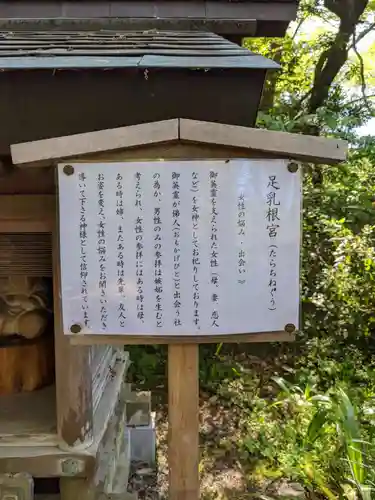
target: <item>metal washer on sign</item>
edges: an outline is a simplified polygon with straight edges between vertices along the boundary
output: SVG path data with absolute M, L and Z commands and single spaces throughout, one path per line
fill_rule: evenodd
M 74 174 L 74 167 L 71 165 L 66 165 L 63 167 L 63 171 L 65 175 L 70 176 Z

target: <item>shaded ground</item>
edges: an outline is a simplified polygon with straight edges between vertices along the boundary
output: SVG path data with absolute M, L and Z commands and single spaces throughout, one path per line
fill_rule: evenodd
M 220 365 L 226 374 L 235 369 L 239 362 L 244 374 L 235 382 L 231 381 L 230 390 L 225 379 L 214 388 L 201 383 L 204 387 L 200 393 L 200 460 L 201 498 L 208 500 L 255 499 L 274 494 L 279 497 L 288 498 L 304 496 L 299 486 L 280 483 L 255 484 L 251 461 L 242 456 L 238 444 L 245 432 L 244 419 L 246 412 L 242 404 L 243 400 L 251 397 L 251 390 L 260 385 L 266 393 L 268 389 L 266 381 L 272 373 L 272 365 L 257 357 L 242 352 L 235 355 L 235 359 L 230 359 Z M 157 456 L 158 468 L 157 475 L 144 464 L 134 464 L 130 484 L 131 491 L 137 491 L 140 499 L 155 500 L 168 499 L 167 429 L 167 392 L 165 377 L 161 375 L 153 378 L 147 376 L 147 389 L 152 391 L 154 406 L 156 413 L 157 443 Z M 262 374 L 252 380 L 251 373 Z M 237 402 L 233 394 L 238 394 L 239 398 Z M 217 374 L 218 379 L 224 374 Z M 247 384 L 252 387 L 247 391 Z M 214 374 L 209 373 L 209 378 Z M 249 371 L 245 370 L 248 365 Z M 142 389 L 146 387 L 143 383 Z

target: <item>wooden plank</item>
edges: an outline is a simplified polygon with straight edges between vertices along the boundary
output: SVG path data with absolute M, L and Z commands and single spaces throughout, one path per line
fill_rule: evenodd
M 48 165 L 62 158 L 76 158 L 80 155 L 88 155 L 91 159 L 97 154 L 99 158 L 116 150 L 120 157 L 149 158 L 156 152 L 161 155 L 165 146 L 157 149 L 158 143 L 169 142 L 167 149 L 173 149 L 173 142 L 179 138 L 186 143 L 191 143 L 191 149 L 199 152 L 199 147 L 210 147 L 214 157 L 242 157 L 253 157 L 294 158 L 298 160 L 321 163 L 334 164 L 345 160 L 348 146 L 346 141 L 318 137 L 299 134 L 294 134 L 216 123 L 184 119 L 180 119 L 180 125 L 179 136 L 176 130 L 177 120 L 169 120 L 165 122 L 158 122 L 106 130 L 25 143 L 12 146 L 13 162 L 22 165 Z M 167 123 L 170 135 L 168 140 L 166 133 L 162 138 L 158 131 L 160 125 L 163 130 Z M 131 148 L 128 154 L 125 148 Z
M 126 149 L 114 152 L 99 153 L 91 155 L 89 154 L 82 157 L 75 157 L 68 160 L 72 163 L 89 162 L 110 162 L 133 161 L 150 161 L 161 158 L 174 160 L 179 159 L 189 159 L 189 160 L 206 158 L 211 159 L 246 158 L 272 158 L 279 159 L 280 155 L 265 154 L 260 152 L 243 148 L 230 148 L 222 146 L 179 141 L 181 142 L 168 143 L 161 145 L 154 145 L 126 150 Z M 30 172 L 30 170 L 23 169 L 24 172 Z
M 190 57 L 191 56 L 199 57 L 202 56 L 209 56 L 220 57 L 242 55 L 248 55 L 235 47 L 226 47 L 225 49 L 212 47 L 207 49 L 174 48 L 170 49 L 166 48 L 145 49 L 139 48 L 116 48 L 101 48 L 88 49 L 80 48 L 74 48 L 70 51 L 66 48 L 46 48 L 36 49 L 38 48 L 21 49 L 17 50 L 17 56 L 51 56 L 55 55 L 59 56 L 63 55 L 86 56 L 98 56 L 102 55 L 111 56 L 141 56 L 145 54 L 161 56 L 166 56 L 177 55 Z M 14 57 L 16 52 L 0 49 L 0 55 L 6 57 Z M 251 57 L 250 53 L 247 57 Z
M 295 19 L 297 12 L 297 3 L 283 3 L 271 1 L 254 3 L 252 2 L 222 2 L 214 0 L 206 0 L 206 14 L 207 18 L 213 18 L 217 19 L 221 18 L 236 19 L 255 19 L 258 21 L 290 21 Z
M 169 487 L 169 499 L 174 500 L 199 500 L 199 344 L 177 344 L 168 346 L 168 412 L 169 416 L 168 439 Z
M 55 212 L 55 195 L 0 195 L 0 233 L 41 233 L 52 232 L 54 224 Z
M 125 436 L 126 418 L 126 391 L 127 385 L 125 381 L 125 375 L 129 364 L 128 359 L 124 357 L 119 359 L 114 371 L 113 379 L 104 393 L 95 424 L 96 432 L 96 466 L 93 478 L 93 484 L 102 490 L 105 489 L 111 490 L 114 477 L 120 456 L 119 456 Z M 118 354 L 124 356 L 124 352 Z
M 114 376 L 103 395 L 95 420 L 95 436 L 93 445 L 84 452 L 95 457 L 95 463 L 85 480 L 66 478 L 60 480 L 61 500 L 93 500 L 97 498 L 108 498 L 102 493 L 111 489 L 114 476 L 119 465 L 119 454 L 125 439 L 124 433 L 126 426 L 126 400 L 124 396 L 126 384 L 125 379 L 125 373 L 128 366 L 128 356 L 123 352 L 118 352 L 118 361 L 114 371 Z
M 65 470 L 65 465 L 73 462 L 77 465 L 77 469 L 73 476 L 78 477 L 85 477 L 92 471 L 95 466 L 95 457 L 78 453 L 74 453 L 64 452 L 56 446 L 31 446 L 27 446 L 21 447 L 0 447 L 0 473 L 12 473 L 20 471 L 27 471 L 34 477 L 42 477 L 40 478 L 54 477 L 58 478 L 70 472 Z
M 69 341 L 63 332 L 62 321 L 61 288 L 58 221 L 57 213 L 53 236 L 53 286 L 54 308 L 55 342 L 57 429 L 60 448 L 64 450 L 77 450 L 84 449 L 92 445 L 94 438 L 92 396 L 92 383 L 90 367 L 90 348 L 86 346 L 76 347 L 70 345 Z
M 55 392 L 55 387 L 51 386 L 43 389 L 31 392 L 14 394 L 5 396 L 1 396 L 0 413 L 0 447 L 20 447 L 24 446 L 35 447 L 57 446 L 56 419 Z
M 174 1 L 152 1 L 154 0 L 140 2 L 136 0 L 127 0 L 129 1 L 111 2 L 111 16 L 122 17 L 143 17 L 147 18 L 158 17 L 177 17 L 175 16 L 189 17 L 194 16 L 201 17 L 205 17 L 205 4 L 204 0 Z
M 152 70 L 147 81 L 142 71 L 127 71 L 125 79 L 122 71 L 68 71 L 58 72 L 58 78 L 51 78 L 51 72 L 27 71 L 11 71 L 4 74 L 0 81 L 0 107 L 4 121 L 7 125 L 0 135 L 0 154 L 9 155 L 9 145 L 50 138 L 110 129 L 142 123 L 147 123 L 181 116 L 201 120 L 207 120 L 246 126 L 252 126 L 264 78 L 263 72 L 251 71 L 240 77 L 237 72 L 216 70 L 207 75 L 205 71 L 190 71 L 187 79 L 186 70 L 177 71 L 172 68 L 166 71 Z M 26 107 L 30 110 L 21 122 L 17 119 Z M 194 100 L 185 99 L 194 86 Z M 216 97 L 219 93 L 222 97 L 218 107 Z M 213 84 L 217 89 L 217 93 L 212 92 Z M 249 86 L 254 90 L 249 94 L 248 90 Z
M 281 132 L 208 122 L 192 120 L 181 118 L 180 123 L 180 139 L 184 141 L 191 141 L 197 143 L 202 143 L 246 149 L 276 155 L 298 159 L 302 161 L 320 163 L 335 164 L 345 160 L 348 148 L 348 143 L 342 140 L 325 138 L 306 135 Z
M 44 39 L 39 40 L 37 39 L 26 40 L 22 39 L 0 40 L 0 51 L 8 50 L 18 50 L 55 49 L 65 49 L 72 52 L 73 48 L 84 49 L 89 53 L 93 50 L 102 48 L 103 46 L 107 49 L 122 49 L 125 51 L 129 48 L 145 49 L 146 54 L 151 45 L 152 48 L 179 49 L 219 49 L 223 51 L 234 48 L 223 38 L 213 39 L 210 37 L 199 39 L 188 39 L 181 37 L 167 37 L 161 36 L 156 38 L 148 37 L 143 38 L 137 37 L 132 37 L 126 38 L 124 34 L 124 39 L 118 38 L 108 39 L 82 38 L 66 37 L 59 39 L 46 40 Z M 236 48 L 238 52 L 245 53 L 245 49 Z
M 168 17 L 163 18 L 149 17 L 141 17 L 138 13 L 138 16 L 104 18 L 47 19 L 49 18 L 39 19 L 8 19 L 0 18 L 0 30 L 17 30 L 22 31 L 48 29 L 55 30 L 57 25 L 66 30 L 84 30 L 88 31 L 108 29 L 119 30 L 150 30 L 154 29 L 163 31 L 168 30 L 188 31 L 190 30 L 201 31 L 205 30 L 222 35 L 231 35 L 252 36 L 256 35 L 257 23 L 255 19 L 218 19 L 198 18 L 190 17 L 186 18 Z M 272 27 L 271 25 L 268 30 L 271 36 Z
M 39 194 L 51 194 L 55 192 L 54 179 L 54 175 L 53 168 L 35 168 L 31 170 L 16 168 L 10 163 L 10 165 L 6 165 L 6 171 L 2 175 L 0 171 L 0 196 L 5 195 L 31 194 L 35 196 Z
M 169 120 L 104 130 L 36 141 L 12 145 L 11 150 L 13 164 L 22 166 L 26 164 L 33 165 L 49 164 L 61 158 L 70 158 L 74 156 L 90 153 L 92 154 L 111 150 L 115 150 L 137 146 L 154 144 L 177 140 L 178 138 L 178 119 Z
M 13 225 L 9 228 L 12 232 L 0 232 L 0 278 L 3 277 L 7 278 L 13 275 L 18 276 L 39 277 L 52 277 L 52 241 L 50 233 L 21 232 L 13 233 L 14 227 Z M 38 366 L 37 355 L 39 351 L 36 346 L 29 346 L 26 350 L 30 356 L 35 356 L 34 361 Z M 28 382 L 35 383 L 34 378 Z M 22 347 L 18 347 L 15 352 L 17 352 Z M 30 378 L 27 376 L 25 382 Z
M 98 497 L 91 483 L 88 479 L 70 478 L 62 478 L 60 481 L 60 500 L 94 500 Z
M 161 1 L 160 3 L 153 0 L 144 1 L 134 0 L 129 0 L 118 2 L 47 2 L 45 6 L 42 2 L 17 2 L 1 3 L 3 12 L 2 18 L 8 21 L 18 18 L 22 19 L 43 19 L 52 18 L 56 20 L 67 21 L 73 18 L 81 20 L 89 18 L 95 20 L 99 19 L 103 21 L 113 18 L 132 18 L 137 17 L 149 20 L 161 17 L 172 19 L 177 16 L 186 17 L 220 18 L 227 15 L 234 20 L 241 21 L 242 19 L 279 20 L 289 21 L 295 18 L 297 6 L 297 2 L 281 2 L 277 1 L 259 2 L 237 2 L 208 0 L 204 1 L 192 0 L 181 2 Z
M 189 344 L 193 341 L 199 343 L 254 343 L 277 342 L 291 342 L 295 340 L 295 335 L 280 330 L 280 332 L 276 332 L 252 334 L 239 334 L 215 336 L 164 336 L 158 335 L 145 337 L 125 335 L 104 335 L 100 334 L 96 335 L 66 335 L 72 345 L 100 345 L 107 344 L 123 346 L 126 345 L 154 345 L 177 344 Z

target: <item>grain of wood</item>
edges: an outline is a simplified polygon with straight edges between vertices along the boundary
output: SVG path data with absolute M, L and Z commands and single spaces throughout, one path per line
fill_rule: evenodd
M 335 164 L 345 160 L 348 148 L 347 141 L 305 135 L 271 131 L 246 127 L 184 119 L 164 121 L 55 138 L 13 145 L 11 146 L 13 162 L 21 166 L 33 166 L 50 165 L 58 160 L 72 158 L 82 155 L 87 155 L 91 157 L 96 154 L 125 150 L 130 148 L 135 150 L 135 156 L 139 156 L 139 151 L 143 148 L 146 155 L 148 146 L 166 143 L 168 148 L 172 143 L 178 140 L 204 146 L 210 145 L 219 149 L 222 155 L 227 147 L 227 157 L 231 154 L 230 150 L 234 150 L 232 156 L 238 156 L 240 151 L 244 157 L 252 157 L 256 156 L 289 158 L 316 163 Z
M 76 347 L 71 346 L 68 338 L 64 335 L 62 325 L 61 284 L 59 249 L 58 220 L 56 220 L 56 225 L 53 232 L 53 284 L 55 339 L 55 347 L 57 422 L 57 429 L 61 449 L 84 449 L 92 445 L 94 437 L 93 425 L 92 382 L 90 367 L 90 347 L 86 346 Z
M 79 155 L 98 153 L 106 151 L 130 148 L 136 146 L 153 144 L 171 141 L 178 139 L 178 119 L 169 120 L 117 128 L 42 140 L 12 145 L 11 150 L 13 164 L 22 166 L 26 164 L 33 165 L 39 165 L 44 164 L 49 165 L 54 161 L 64 158 L 69 158 Z
M 184 345 L 178 344 L 168 346 L 168 408 L 169 418 L 168 441 L 169 483 L 169 499 L 174 500 L 199 500 L 199 344 L 190 344 Z
M 35 390 L 53 383 L 54 375 L 53 336 L 48 334 L 38 338 L 35 343 L 23 345 L 4 347 L 0 347 L 0 398 L 12 394 Z M 26 417 L 33 414 L 26 405 L 24 409 Z M 4 400 L 1 398 L 0 411 L 0 421 L 2 413 Z M 12 412 L 7 415 L 10 420 L 10 424 L 14 423 Z M 30 397 L 29 401 L 30 407 L 34 408 L 33 400 Z M 3 429 L 0 423 L 0 445 Z M 55 430 L 55 415 L 53 412 L 53 427 Z M 35 394 L 37 402 L 37 392 Z
M 27 393 L 22 393 L 4 396 L 1 397 L 0 414 L 0 447 L 9 447 L 13 448 L 27 445 L 31 447 L 38 446 L 53 446 L 57 444 L 56 421 L 55 390 L 54 385 L 43 389 Z
M 55 196 L 51 195 L 0 195 L 0 233 L 9 232 L 18 233 L 24 233 L 51 232 L 54 224 L 55 212 Z
M 306 135 L 272 131 L 238 126 L 184 119 L 180 119 L 180 140 L 245 149 L 302 160 L 308 162 L 334 164 L 345 160 L 348 148 L 348 143 L 342 140 L 325 138 Z
M 154 345 L 177 344 L 188 344 L 192 342 L 205 343 L 252 343 L 275 342 L 291 342 L 295 340 L 295 335 L 283 331 L 278 332 L 259 333 L 249 334 L 238 334 L 215 336 L 164 336 L 160 335 L 150 336 L 141 336 L 134 334 L 125 335 L 121 334 L 117 335 L 104 335 L 100 334 L 94 335 L 87 334 L 73 335 L 68 336 L 72 345 L 103 345 L 107 344 L 123 346 L 126 345 Z

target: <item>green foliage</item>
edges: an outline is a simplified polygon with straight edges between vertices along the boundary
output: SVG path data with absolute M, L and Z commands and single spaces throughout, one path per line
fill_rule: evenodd
M 324 183 L 316 188 L 307 174 L 304 189 L 304 213 L 303 264 L 302 269 L 303 285 L 302 294 L 304 306 L 304 329 L 310 335 L 332 335 L 356 339 L 369 336 L 374 324 L 373 312 L 375 308 L 375 255 L 374 251 L 375 235 L 373 222 L 374 212 L 372 201 L 375 195 L 374 171 L 370 162 L 363 158 L 358 161 L 354 157 L 351 164 L 324 170 Z
M 345 138 L 351 143 L 347 163 L 335 167 L 304 165 L 302 265 L 302 329 L 296 343 L 290 346 L 252 347 L 257 356 L 251 359 L 245 346 L 200 346 L 200 376 L 202 388 L 225 406 L 241 411 L 238 426 L 240 438 L 235 440 L 243 466 L 249 466 L 251 480 L 266 486 L 263 498 L 270 497 L 269 485 L 280 478 L 301 483 L 312 498 L 345 499 L 375 499 L 375 185 L 375 138 L 359 138 L 355 130 L 374 116 L 374 99 L 364 99 L 364 93 L 375 95 L 374 82 L 373 43 L 368 54 L 363 54 L 363 65 L 355 52 L 349 52 L 348 60 L 330 86 L 328 100 L 312 114 L 307 112 L 317 62 L 324 51 L 331 46 L 337 31 L 337 18 L 325 8 L 323 1 L 303 0 L 298 18 L 284 39 L 245 40 L 250 49 L 281 62 L 282 72 L 269 74 L 257 125 L 268 129 Z M 132 346 L 130 350 L 133 363 L 133 379 L 139 383 L 164 383 L 166 352 L 165 348 Z M 356 32 L 358 37 L 369 29 L 374 19 L 375 1 L 371 0 Z M 313 18 L 323 21 L 313 29 L 303 29 Z
M 375 472 L 373 468 L 374 462 L 368 455 L 369 449 L 373 450 L 374 444 L 363 440 L 361 435 L 366 433 L 359 422 L 356 408 L 345 391 L 339 387 L 334 387 L 324 394 L 319 393 L 314 386 L 308 384 L 303 388 L 290 384 L 281 378 L 273 379 L 281 390 L 274 402 L 266 404 L 256 404 L 249 427 L 249 433 L 241 444 L 251 457 L 257 456 L 258 461 L 261 465 L 263 475 L 287 477 L 304 485 L 307 490 L 318 491 L 328 498 L 336 498 L 348 493 L 349 488 L 355 489 L 357 495 L 364 500 L 370 498 L 374 491 Z M 282 427 L 273 425 L 274 421 L 282 422 Z

